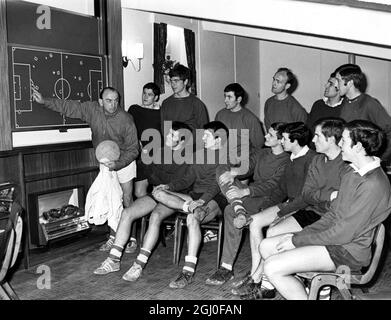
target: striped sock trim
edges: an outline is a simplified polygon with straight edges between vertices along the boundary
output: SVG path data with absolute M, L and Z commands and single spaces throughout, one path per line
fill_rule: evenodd
M 240 199 L 236 199 L 232 201 L 231 205 L 233 206 L 238 205 L 242 205 L 243 203 L 244 202 Z
M 112 249 L 116 249 L 121 252 L 123 251 L 124 247 L 124 246 L 113 244 Z
M 120 246 L 116 245 L 113 245 L 109 253 L 109 257 L 114 261 L 120 261 L 123 251 L 124 248 Z
M 221 265 L 221 267 L 222 267 L 230 271 L 232 271 L 232 265 L 228 264 L 227 264 L 223 262 Z
M 143 269 L 146 264 L 148 260 L 148 256 L 142 255 L 144 254 L 139 254 L 136 259 L 136 263 L 140 265 Z
M 241 213 L 246 214 L 246 212 L 245 208 L 241 205 L 235 205 L 234 207 L 233 205 L 234 212 L 238 214 Z
M 151 253 L 152 252 L 144 248 L 140 248 L 140 252 L 139 253 L 144 255 L 148 257 L 150 256 Z
M 185 271 L 189 271 L 187 272 L 193 273 L 195 272 L 195 268 L 197 263 L 197 257 L 193 256 L 186 256 L 185 259 L 185 263 L 183 269 Z
M 185 257 L 185 262 L 189 262 L 195 264 L 197 263 L 198 258 L 194 256 L 190 256 L 188 255 L 186 256 Z
M 140 265 L 143 269 L 144 268 L 148 260 L 151 253 L 152 252 L 143 248 L 142 249 L 141 247 L 140 252 L 136 259 L 136 263 Z
M 186 271 L 190 273 L 195 273 L 195 264 L 194 267 L 186 266 L 186 264 L 183 268 L 183 271 Z

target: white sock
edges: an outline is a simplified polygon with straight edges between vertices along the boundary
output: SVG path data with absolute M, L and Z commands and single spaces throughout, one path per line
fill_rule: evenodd
M 191 201 L 185 201 L 183 205 L 182 210 L 185 212 L 189 212 L 189 206 Z
M 264 288 L 271 290 L 276 288 L 273 285 L 264 274 L 262 277 L 262 286 L 266 287 Z
M 232 271 L 232 265 L 226 264 L 227 263 L 222 263 L 221 266 L 222 267 L 228 270 Z

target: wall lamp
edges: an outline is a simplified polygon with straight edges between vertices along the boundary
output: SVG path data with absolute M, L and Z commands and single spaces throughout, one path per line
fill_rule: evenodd
M 122 59 L 123 67 L 125 68 L 127 67 L 129 62 L 131 63 L 135 71 L 138 72 L 141 70 L 141 61 L 143 58 L 143 54 L 144 52 L 143 47 L 143 43 L 138 43 L 130 44 L 126 41 L 122 41 L 122 52 L 123 54 Z M 136 58 L 138 61 L 138 66 L 136 67 L 133 61 L 135 60 Z

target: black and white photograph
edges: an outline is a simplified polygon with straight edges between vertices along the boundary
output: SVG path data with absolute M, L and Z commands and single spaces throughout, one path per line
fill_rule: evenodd
M 391 0 L 0 0 L 0 300 L 76 302 L 126 301 L 132 314 L 142 319 L 213 318 L 245 319 L 262 308 L 282 312 L 288 300 L 317 300 L 322 307 L 343 300 L 391 300 Z

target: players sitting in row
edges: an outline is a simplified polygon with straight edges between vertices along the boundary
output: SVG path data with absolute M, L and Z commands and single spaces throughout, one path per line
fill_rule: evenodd
M 336 198 L 340 186 L 341 178 L 345 173 L 347 169 L 347 165 L 342 159 L 341 150 L 338 144 L 342 136 L 344 121 L 340 119 L 327 119 L 322 120 L 315 124 L 315 134 L 313 140 L 316 150 L 319 154 L 315 155 L 312 159 L 307 172 L 303 177 L 305 181 L 302 187 L 301 198 L 304 202 L 305 207 L 291 212 L 291 214 L 282 216 L 273 221 L 274 226 L 267 229 L 267 237 L 290 232 L 297 232 L 318 220 L 326 213 L 332 200 Z M 251 273 L 246 276 L 242 281 L 241 285 L 233 288 L 232 293 L 236 295 L 240 295 L 242 299 L 248 299 L 271 298 L 275 296 L 276 290 L 261 273 L 263 263 L 262 258 L 259 252 L 259 245 L 261 241 L 258 235 L 262 233 L 262 228 L 264 224 L 262 220 L 262 212 L 254 217 L 254 221 L 250 226 L 250 237 L 251 241 L 256 243 L 252 251 L 253 256 Z
M 264 260 L 263 270 L 256 273 L 264 272 L 266 276 L 284 298 L 289 299 L 307 299 L 307 293 L 301 281 L 295 277 L 295 273 L 310 271 L 334 271 L 341 266 L 349 267 L 351 273 L 369 265 L 371 256 L 371 244 L 373 240 L 375 228 L 387 218 L 391 210 L 391 187 L 387 176 L 380 166 L 380 159 L 376 157 L 380 154 L 385 141 L 385 134 L 381 129 L 369 121 L 361 120 L 356 120 L 345 124 L 340 144 L 342 151 L 342 159 L 350 163 L 351 168 L 343 175 L 337 197 L 332 201 L 325 214 L 317 221 L 300 231 L 267 238 L 260 243 L 260 253 Z
M 124 240 L 129 234 L 131 225 L 135 220 L 148 214 L 152 211 L 147 232 L 146 232 L 142 246 L 136 260 L 128 271 L 124 274 L 123 279 L 129 281 L 134 281 L 139 278 L 159 237 L 160 226 L 162 221 L 175 212 L 181 210 L 189 214 L 187 220 L 189 231 L 189 253 L 186 257 L 184 270 L 175 281 L 169 285 L 173 288 L 183 287 L 191 282 L 195 269 L 201 237 L 199 225 L 214 219 L 217 214 L 221 214 L 227 204 L 226 199 L 221 196 L 215 177 L 216 168 L 221 162 L 226 163 L 227 159 L 227 149 L 226 142 L 229 130 L 220 122 L 214 121 L 205 125 L 202 139 L 204 143 L 202 162 L 198 162 L 197 153 L 190 155 L 194 161 L 192 165 L 185 164 L 176 164 L 174 160 L 169 164 L 151 164 L 152 168 L 149 172 L 149 182 L 155 187 L 151 195 L 137 199 L 131 207 L 123 211 L 114 244 L 107 259 L 93 273 L 101 275 L 120 270 L 120 261 L 124 245 Z M 170 131 L 166 138 L 166 145 L 176 152 L 186 151 L 185 144 L 192 140 L 190 128 L 182 123 L 174 122 Z M 171 159 L 179 159 L 174 154 Z M 187 129 L 185 133 L 180 130 Z

